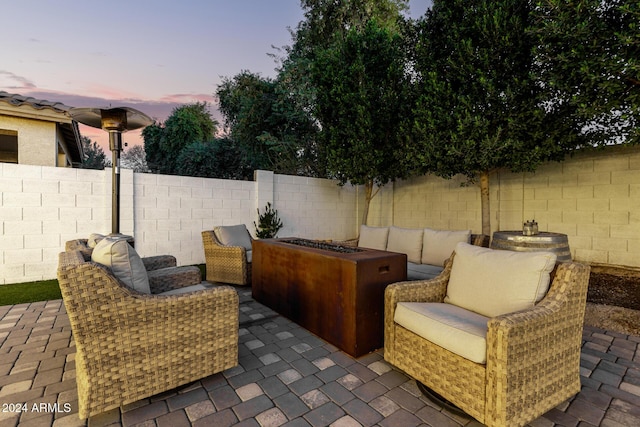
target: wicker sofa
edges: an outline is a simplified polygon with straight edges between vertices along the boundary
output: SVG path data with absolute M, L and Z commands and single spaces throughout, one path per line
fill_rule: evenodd
M 472 342 L 481 342 L 480 353 L 484 353 L 484 360 L 472 360 L 447 342 L 455 333 L 434 330 L 436 337 L 425 338 L 426 334 L 418 328 L 434 326 L 420 318 L 417 330 L 400 315 L 406 307 L 437 308 L 463 310 L 445 303 L 450 296 L 453 280 L 459 278 L 454 267 L 459 254 L 454 253 L 439 276 L 433 280 L 402 282 L 388 286 L 385 295 L 385 360 L 401 369 L 440 396 L 487 426 L 523 426 L 571 397 L 580 391 L 580 355 L 582 332 L 590 267 L 575 263 L 557 263 L 549 275 L 550 287 L 539 302 L 528 302 L 528 308 L 494 316 L 487 316 L 477 329 L 483 329 L 485 343 L 479 331 L 463 331 L 459 338 L 463 352 L 472 348 Z M 500 274 L 502 269 L 491 265 L 492 272 L 483 271 L 482 262 L 466 276 L 473 281 L 493 273 Z M 509 286 L 517 286 L 518 272 L 510 271 L 503 281 Z M 492 300 L 499 298 L 488 289 L 486 284 L 480 285 Z M 465 315 L 455 315 L 455 325 L 459 328 Z M 506 251 L 494 251 L 505 252 L 504 256 L 519 256 L 524 254 Z M 464 297 L 472 301 L 474 296 L 467 293 Z
M 407 280 L 422 280 L 434 278 L 442 272 L 445 262 L 450 256 L 458 242 L 467 242 L 478 246 L 489 247 L 490 237 L 482 234 L 472 234 L 470 230 L 454 231 L 425 228 L 416 229 L 404 228 L 394 226 L 386 227 L 374 227 L 361 225 L 358 239 L 339 242 L 348 245 L 401 253 L 405 253 L 408 259 L 407 266 Z
M 168 281 L 149 281 L 151 294 L 142 293 L 128 287 L 105 266 L 86 260 L 79 250 L 61 252 L 59 256 L 58 279 L 76 346 L 76 378 L 79 402 L 79 418 L 84 419 L 118 407 L 180 386 L 235 366 L 238 362 L 238 296 L 234 288 L 223 286 L 173 295 Z M 174 275 L 173 286 L 184 289 L 188 282 Z
M 242 285 L 251 285 L 252 238 L 244 224 L 229 226 L 217 226 L 210 230 L 201 231 L 206 265 L 206 276 L 208 281 Z

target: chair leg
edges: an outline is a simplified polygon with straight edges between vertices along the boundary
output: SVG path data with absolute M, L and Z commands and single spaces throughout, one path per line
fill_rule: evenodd
M 469 418 L 470 416 L 461 409 L 425 385 L 421 382 L 416 380 L 417 386 L 423 395 L 432 402 L 445 408 L 452 413 L 459 415 L 463 417 Z

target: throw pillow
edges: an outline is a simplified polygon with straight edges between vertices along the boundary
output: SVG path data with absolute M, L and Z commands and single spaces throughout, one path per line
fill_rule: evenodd
M 407 255 L 408 261 L 414 263 L 420 263 L 423 243 L 423 229 L 408 229 L 392 226 L 389 230 L 389 235 L 387 245 L 387 250 L 393 252 L 403 253 Z
M 111 269 L 112 273 L 127 286 L 140 292 L 150 294 L 150 290 L 147 272 L 141 259 L 132 246 L 128 244 L 126 240 L 114 238 L 106 237 L 96 244 L 91 257 L 92 261 L 103 265 Z
M 87 242 L 87 246 L 90 248 L 95 248 L 98 242 L 105 238 L 105 236 L 101 234 L 95 233 L 93 233 L 89 235 Z
M 214 228 L 214 234 L 223 246 L 236 246 L 243 247 L 247 250 L 252 250 L 252 245 L 251 238 L 245 225 L 241 223 L 240 225 L 228 226 L 219 226 Z
M 459 231 L 433 230 L 435 229 L 425 228 L 424 233 L 422 252 L 421 264 L 428 264 L 438 266 L 443 266 L 446 261 L 451 255 L 455 249 L 457 244 L 461 242 L 469 243 L 471 234 L 471 230 Z
M 557 255 L 550 252 L 517 252 L 502 250 L 496 250 L 475 246 L 465 243 L 459 243 L 456 248 L 445 302 L 467 309 L 488 317 L 493 317 L 533 307 L 539 301 L 545 296 L 550 284 L 550 274 L 556 263 Z
M 385 251 L 386 250 L 389 231 L 389 227 L 372 227 L 361 224 L 358 245 L 360 247 L 373 249 Z

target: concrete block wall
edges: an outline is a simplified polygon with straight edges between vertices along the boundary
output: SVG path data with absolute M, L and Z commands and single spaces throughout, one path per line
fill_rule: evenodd
M 279 237 L 296 236 L 312 239 L 329 239 L 340 240 L 355 237 L 359 226 L 358 205 L 358 193 L 357 188 L 349 185 L 339 186 L 336 181 L 323 179 L 283 175 L 274 175 L 274 199 L 273 204 L 283 222 L 284 227 L 279 233 Z M 264 209 L 264 199 L 259 206 L 261 213 Z
M 490 176 L 490 196 L 492 232 L 500 230 L 521 230 L 523 221 L 535 218 L 541 230 L 567 234 L 574 260 L 589 263 L 640 267 L 640 146 L 616 146 L 598 150 L 586 150 L 560 163 L 548 163 L 537 169 L 535 173 L 515 174 L 503 172 Z M 394 224 L 401 227 L 428 227 L 438 229 L 470 229 L 475 233 L 481 232 L 481 205 L 479 187 L 474 185 L 464 186 L 466 180 L 459 176 L 449 181 L 431 175 L 399 182 L 394 185 L 392 203 L 374 199 L 374 203 L 385 204 L 374 209 L 388 212 L 385 217 L 394 219 L 378 225 Z
M 63 247 L 65 241 L 80 235 L 86 236 L 90 232 L 96 230 L 107 230 L 110 226 L 110 217 L 107 213 L 105 206 L 110 206 L 110 181 L 104 182 L 107 176 L 104 171 L 35 166 L 0 163 L 0 186 L 1 192 L 0 215 L 1 226 L 0 245 L 0 284 L 49 279 L 55 277 L 58 254 Z
M 179 265 L 205 263 L 200 231 L 219 225 L 245 224 L 252 234 L 260 210 L 269 202 L 278 210 L 285 226 L 279 235 L 329 239 L 343 239 L 355 236 L 357 228 L 357 191 L 351 186 L 339 187 L 335 181 L 302 177 L 276 175 L 268 171 L 257 171 L 255 181 L 239 181 L 135 173 L 124 168 L 121 172 L 120 203 L 120 233 L 134 235 L 137 252 L 142 256 L 169 254 L 176 256 Z M 107 234 L 111 232 L 111 169 L 100 171 L 0 163 L 0 284 L 15 283 L 55 278 L 58 255 L 67 240 L 86 237 L 93 232 Z

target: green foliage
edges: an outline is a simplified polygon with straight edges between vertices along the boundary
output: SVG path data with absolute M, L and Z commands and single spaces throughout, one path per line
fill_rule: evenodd
M 111 163 L 107 158 L 102 148 L 94 141 L 87 137 L 83 136 L 81 139 L 83 150 L 83 158 L 80 167 L 86 169 L 93 169 L 102 170 L 106 167 L 110 167 Z
M 212 117 L 208 109 L 208 103 L 199 102 L 192 104 L 188 104 L 175 108 L 164 123 L 155 123 L 145 128 L 142 133 L 144 140 L 144 146 L 148 166 L 153 172 L 168 174 L 176 174 L 178 166 L 177 159 L 183 148 L 195 142 L 206 142 L 212 140 L 216 131 L 217 123 Z
M 261 239 L 272 238 L 276 237 L 278 232 L 283 226 L 283 222 L 279 219 L 277 210 L 273 209 L 270 202 L 268 202 L 265 208 L 265 212 L 261 214 L 259 208 L 257 211 L 259 216 L 258 225 L 254 220 L 254 225 L 257 237 Z
M 238 146 L 241 152 L 243 165 L 251 169 L 269 169 L 278 173 L 303 174 L 314 176 L 321 175 L 323 171 L 318 165 L 315 149 L 315 137 L 317 130 L 309 115 L 289 101 L 290 96 L 277 80 L 268 79 L 247 71 L 243 71 L 232 78 L 224 78 L 216 93 L 219 103 L 219 108 L 225 118 L 225 125 L 230 137 Z
M 62 298 L 57 280 L 40 281 L 24 283 L 4 285 L 0 286 L 0 306 L 27 303 L 50 300 L 56 300 Z
M 531 31 L 538 39 L 536 54 L 539 66 L 536 70 L 551 102 L 549 108 L 556 110 L 569 110 L 577 128 L 581 131 L 588 145 L 600 145 L 615 142 L 640 143 L 640 3 L 636 0 L 586 0 L 575 2 L 557 0 L 537 1 L 537 6 L 534 11 L 535 24 Z
M 320 139 L 326 151 L 329 173 L 343 183 L 364 184 L 366 188 L 366 206 L 375 195 L 372 191 L 374 184 L 380 186 L 399 178 L 405 178 L 414 172 L 415 166 L 407 155 L 405 148 L 409 142 L 404 131 L 410 118 L 411 98 L 410 85 L 404 48 L 404 40 L 399 33 L 382 27 L 373 19 L 362 30 L 352 29 L 327 48 L 317 50 L 311 70 L 311 81 L 317 93 L 313 112 L 322 129 Z M 365 208 L 363 220 L 366 224 L 368 209 Z
M 504 168 L 514 171 L 534 171 L 543 161 L 560 160 L 578 144 L 578 136 L 569 115 L 548 111 L 545 106 L 548 101 L 533 72 L 536 40 L 529 31 L 532 22 L 530 2 L 515 0 L 435 0 L 432 8 L 420 24 L 415 53 L 418 99 L 414 113 L 414 132 L 420 143 L 414 155 L 421 159 L 425 171 L 431 171 L 443 177 L 463 174 L 473 181 L 480 180 L 483 206 L 483 233 L 490 233 L 489 204 L 489 175 Z
M 210 142 L 198 142 L 190 144 L 181 151 L 177 161 L 177 171 L 178 175 L 228 179 L 247 179 L 251 178 L 252 171 L 241 164 L 241 153 L 235 144 L 230 139 L 217 139 Z

